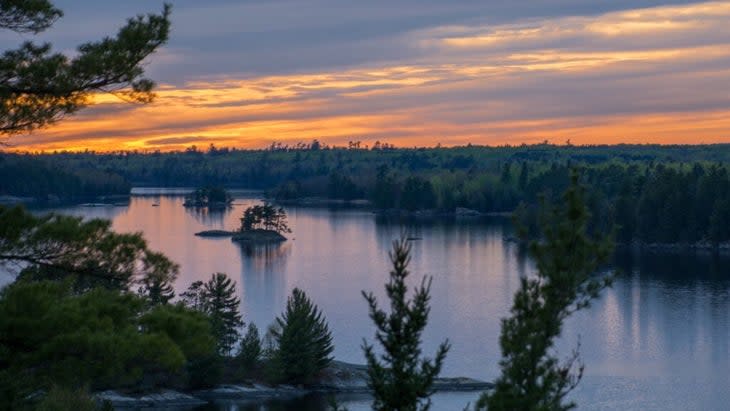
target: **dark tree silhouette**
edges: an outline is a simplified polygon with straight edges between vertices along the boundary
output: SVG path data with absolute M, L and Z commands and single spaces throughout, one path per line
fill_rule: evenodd
M 17 49 L 6 51 L 0 58 L 0 135 L 9 135 L 27 132 L 53 123 L 92 103 L 92 94 L 98 92 L 112 93 L 125 100 L 143 103 L 152 101 L 154 82 L 144 77 L 142 61 L 168 40 L 170 5 L 165 5 L 161 15 L 138 16 L 127 21 L 114 38 L 108 37 L 96 42 L 86 43 L 78 47 L 78 53 L 72 58 L 51 51 L 51 44 L 36 44 L 30 41 L 24 43 Z M 50 27 L 63 13 L 47 0 L 9 0 L 0 3 L 0 27 L 21 33 L 38 33 Z
M 224 273 L 214 273 L 207 282 L 197 281 L 190 285 L 188 290 L 181 294 L 182 300 L 186 306 L 204 313 L 209 317 L 213 334 L 217 341 L 219 355 L 229 355 L 240 336 L 240 330 L 244 324 L 239 310 L 240 300 L 236 295 L 236 287 L 232 280 Z
M 282 382 L 302 384 L 312 382 L 324 368 L 328 366 L 332 360 L 330 355 L 334 349 L 330 332 L 326 320 L 319 309 L 307 296 L 302 290 L 295 288 L 288 299 L 285 312 L 275 320 L 275 325 L 271 329 L 275 342 L 276 348 L 271 360 L 275 379 Z
M 434 380 L 440 372 L 443 362 L 450 347 L 447 340 L 441 344 L 433 360 L 421 357 L 421 335 L 428 322 L 431 279 L 424 278 L 411 299 L 407 299 L 406 279 L 409 275 L 407 268 L 410 261 L 410 244 L 403 238 L 394 242 L 390 257 L 393 267 L 390 273 L 390 281 L 385 287 L 391 310 L 390 315 L 379 308 L 375 296 L 371 293 L 362 292 L 369 305 L 370 315 L 377 329 L 376 339 L 382 347 L 383 353 L 379 359 L 372 345 L 363 343 L 368 369 L 368 385 L 373 391 L 374 398 L 373 409 L 380 411 L 400 410 L 405 411 L 428 410 L 431 404 L 430 397 Z
M 566 401 L 565 396 L 577 386 L 582 376 L 583 366 L 579 364 L 578 349 L 562 364 L 553 352 L 555 339 L 560 336 L 565 319 L 575 312 L 587 307 L 611 281 L 612 277 L 594 277 L 597 268 L 609 258 L 612 246 L 608 238 L 593 239 L 587 235 L 588 212 L 584 202 L 583 188 L 578 184 L 578 174 L 574 171 L 571 178 L 572 183 L 563 196 L 563 206 L 553 208 L 544 214 L 541 226 L 541 240 L 531 242 L 530 251 L 537 263 L 538 272 L 536 277 L 520 279 L 520 287 L 515 295 L 510 317 L 503 319 L 500 340 L 502 358 L 500 362 L 501 374 L 497 380 L 495 389 L 482 395 L 477 404 L 477 409 L 486 409 L 490 411 L 511 410 L 538 411 L 560 411 L 574 408 L 576 404 Z

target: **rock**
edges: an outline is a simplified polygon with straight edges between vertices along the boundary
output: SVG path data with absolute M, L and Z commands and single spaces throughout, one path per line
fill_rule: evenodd
M 476 210 L 460 207 L 456 207 L 454 213 L 455 216 L 460 217 L 478 217 L 482 215 L 483 214 Z
M 186 407 L 193 407 L 207 404 L 207 402 L 201 399 L 191 395 L 171 390 L 163 390 L 155 393 L 140 394 L 139 396 L 125 395 L 115 391 L 106 391 L 94 394 L 99 401 L 108 402 L 116 409 L 124 409 L 131 408 L 135 409 L 142 408 Z
M 249 244 L 257 244 L 276 243 L 286 241 L 286 237 L 275 231 L 271 230 L 256 229 L 254 230 L 241 231 L 232 236 L 232 241 Z
M 333 361 L 329 367 L 323 372 L 323 376 L 319 384 L 311 388 L 316 391 L 343 393 L 348 393 L 369 392 L 367 385 L 367 367 L 364 365 L 352 364 L 339 361 Z M 455 378 L 436 378 L 434 382 L 434 390 L 439 391 L 448 391 L 452 392 L 465 391 L 484 390 L 493 388 L 493 384 L 475 379 L 463 377 L 457 377 Z
M 207 231 L 203 231 L 195 233 L 195 236 L 206 237 L 231 237 L 237 234 L 238 232 L 222 230 L 205 230 Z
M 278 398 L 294 398 L 308 394 L 312 391 L 288 385 L 272 386 L 257 383 L 253 383 L 249 385 L 222 385 L 214 388 L 193 392 L 197 398 L 215 402 L 217 401 L 236 400 L 256 400 Z

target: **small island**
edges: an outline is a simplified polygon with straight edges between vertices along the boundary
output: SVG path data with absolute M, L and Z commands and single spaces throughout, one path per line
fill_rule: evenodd
M 217 230 L 209 230 L 196 233 L 196 236 L 213 238 L 224 237 L 231 237 L 232 241 L 249 244 L 257 244 L 276 243 L 285 241 L 288 239 L 282 234 L 291 233 L 291 229 L 288 226 L 286 213 L 282 207 L 277 208 L 270 204 L 266 203 L 262 205 L 257 205 L 249 207 L 245 210 L 241 219 L 241 225 L 239 229 L 235 231 Z
M 228 191 L 221 187 L 201 187 L 186 196 L 183 206 L 188 207 L 205 207 L 217 209 L 228 208 L 234 200 Z

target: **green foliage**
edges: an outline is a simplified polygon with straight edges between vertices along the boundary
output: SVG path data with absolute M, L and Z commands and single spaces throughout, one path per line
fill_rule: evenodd
M 629 145 L 613 146 L 553 146 L 541 144 L 515 147 L 487 147 L 473 146 L 448 148 L 364 150 L 326 147 L 312 152 L 306 145 L 291 147 L 277 145 L 268 150 L 243 150 L 218 148 L 205 152 L 197 150 L 168 153 L 62 153 L 37 156 L 0 155 L 0 175 L 7 171 L 11 177 L 0 182 L 0 193 L 15 195 L 59 194 L 67 191 L 76 196 L 88 193 L 123 190 L 119 176 L 148 185 L 227 185 L 266 189 L 270 195 L 282 199 L 318 196 L 348 199 L 350 190 L 354 185 L 378 209 L 403 208 L 415 209 L 433 208 L 449 212 L 459 207 L 485 212 L 512 212 L 522 203 L 528 208 L 538 208 L 540 194 L 556 199 L 567 187 L 571 166 L 582 167 L 582 179 L 588 188 L 586 202 L 591 211 L 590 228 L 618 227 L 617 241 L 621 243 L 721 243 L 730 241 L 730 230 L 725 230 L 721 223 L 730 203 L 730 145 L 676 146 Z M 426 180 L 432 187 L 433 195 L 418 187 Z M 412 176 L 412 184 L 404 198 L 405 185 Z M 79 177 L 83 182 L 75 182 L 66 173 Z M 66 172 L 54 175 L 56 168 Z M 537 229 L 537 218 L 530 224 Z
M 74 286 L 78 292 L 98 287 L 116 290 L 129 290 L 135 283 L 142 283 L 142 293 L 155 292 L 154 300 L 160 301 L 170 296 L 171 290 L 165 288 L 177 277 L 178 266 L 161 254 L 149 250 L 141 234 L 119 234 L 112 231 L 110 221 L 95 219 L 85 221 L 81 218 L 54 214 L 36 216 L 20 207 L 11 208 L 0 206 L 0 264 L 6 266 L 26 264 L 18 279 L 28 281 L 74 279 Z
M 396 206 L 396 200 L 399 194 L 400 188 L 397 183 L 395 177 L 390 172 L 389 168 L 385 165 L 381 165 L 377 169 L 375 182 L 372 195 L 372 199 L 375 206 L 381 209 L 388 209 Z
M 67 164 L 50 164 L 43 158 L 30 155 L 5 153 L 0 156 L 0 176 L 4 176 L 0 184 L 0 195 L 8 195 L 20 197 L 31 197 L 41 204 L 80 199 L 88 199 L 103 195 L 121 195 L 130 193 L 131 185 L 118 174 L 99 169 L 91 170 L 87 167 L 72 168 Z
M 211 331 L 211 327 L 207 317 L 201 313 L 190 309 L 181 304 L 171 304 L 162 306 L 156 306 L 141 316 L 140 323 L 145 333 L 158 333 L 167 335 L 177 344 L 186 358 L 190 359 L 210 355 L 216 351 L 216 341 Z
M 256 366 L 262 357 L 263 353 L 262 341 L 259 335 L 258 329 L 255 324 L 251 323 L 248 325 L 248 329 L 241 342 L 239 352 L 237 356 L 238 363 L 246 370 L 251 370 Z
M 406 279 L 409 274 L 407 267 L 410 261 L 410 244 L 404 239 L 394 242 L 390 258 L 393 265 L 389 281 L 385 287 L 390 303 L 391 313 L 387 313 L 378 307 L 375 296 L 371 293 L 362 292 L 369 305 L 370 316 L 376 327 L 376 340 L 382 345 L 383 353 L 379 359 L 372 345 L 363 343 L 368 369 L 368 386 L 373 390 L 374 398 L 373 409 L 380 411 L 393 410 L 407 411 L 426 410 L 430 408 L 430 397 L 434 380 L 438 375 L 450 346 L 447 340 L 441 344 L 433 360 L 421 357 L 421 335 L 428 322 L 431 279 L 423 279 L 420 287 L 415 289 L 412 299 L 408 301 Z
M 286 213 L 282 207 L 277 208 L 268 203 L 261 205 L 256 205 L 248 207 L 244 212 L 241 222 L 240 231 L 248 231 L 260 229 L 271 230 L 281 233 L 291 233 L 291 230 L 288 226 Z
M 140 281 L 142 285 L 139 290 L 140 295 L 145 296 L 151 305 L 168 304 L 175 296 L 174 290 L 172 284 L 176 276 L 170 275 L 170 273 L 177 273 L 178 266 L 161 253 L 149 252 L 142 259 L 143 266 L 147 273 Z
M 21 33 L 37 33 L 46 29 L 52 25 L 58 18 L 62 16 L 62 11 L 56 8 L 47 0 L 6 0 L 0 3 L 0 28 L 8 29 Z
M 228 205 L 232 200 L 232 196 L 224 188 L 220 187 L 207 186 L 207 187 L 198 188 L 192 193 L 186 196 L 186 205 L 199 206 Z
M 53 386 L 50 390 L 36 406 L 34 411 L 101 411 L 102 409 L 86 390 L 82 389 L 70 389 L 63 387 Z
M 0 404 L 16 404 L 33 391 L 61 383 L 66 387 L 78 387 L 87 385 L 94 390 L 125 387 L 154 387 L 181 373 L 188 360 L 186 355 L 195 356 L 212 352 L 212 338 L 206 321 L 197 314 L 178 306 L 160 306 L 147 313 L 147 303 L 135 295 L 97 288 L 82 294 L 74 293 L 68 283 L 46 281 L 36 282 L 19 281 L 5 287 L 0 294 L 0 396 Z
M 436 196 L 431 182 L 422 178 L 415 176 L 410 176 L 405 181 L 401 195 L 401 208 L 408 210 L 415 210 L 420 208 L 429 209 L 436 207 Z
M 235 284 L 225 273 L 214 273 L 208 281 L 204 283 L 200 281 L 194 282 L 182 296 L 184 304 L 193 309 L 203 313 L 209 318 L 213 335 L 216 339 L 218 352 L 221 356 L 230 354 L 240 335 L 240 330 L 243 326 L 242 318 L 239 310 L 240 300 L 237 296 Z
M 565 396 L 576 387 L 582 376 L 583 366 L 578 364 L 578 348 L 562 365 L 553 352 L 555 339 L 560 336 L 564 321 L 573 313 L 589 306 L 591 301 L 599 296 L 601 291 L 609 285 L 612 277 L 598 278 L 594 276 L 600 265 L 606 262 L 611 253 L 611 242 L 606 238 L 594 239 L 587 236 L 588 212 L 585 204 L 583 188 L 579 185 L 577 172 L 572 174 L 572 183 L 563 196 L 562 207 L 556 207 L 545 213 L 541 226 L 541 240 L 531 242 L 530 250 L 537 263 L 537 277 L 520 279 L 520 287 L 515 295 L 510 317 L 503 319 L 500 340 L 502 359 L 500 363 L 501 375 L 496 381 L 495 390 L 482 395 L 477 404 L 477 409 L 486 409 L 490 411 L 513 410 L 555 411 L 572 409 L 576 404 L 566 401 Z
M 15 134 L 27 132 L 53 123 L 68 115 L 72 114 L 91 103 L 91 93 L 107 92 L 135 102 L 150 102 L 154 96 L 151 91 L 155 83 L 144 77 L 142 61 L 168 40 L 170 5 L 165 5 L 162 13 L 136 17 L 128 20 L 126 25 L 119 30 L 115 38 L 107 37 L 100 41 L 82 44 L 73 58 L 51 51 L 51 44 L 36 44 L 28 40 L 17 49 L 6 51 L 0 58 L 0 134 Z M 46 0 L 11 0 L 0 3 L 0 27 L 23 33 L 37 33 L 50 27 L 63 13 Z
M 336 172 L 334 172 L 329 176 L 328 193 L 329 198 L 347 200 L 352 200 L 362 198 L 362 190 L 355 184 L 351 178 Z
M 329 365 L 332 360 L 330 355 L 334 349 L 332 342 L 332 337 L 325 319 L 322 314 L 302 290 L 295 288 L 288 300 L 285 312 L 275 320 L 276 326 L 271 329 L 276 342 L 276 350 L 270 360 L 271 372 L 276 381 L 297 384 L 306 384 L 314 381 L 321 371 Z

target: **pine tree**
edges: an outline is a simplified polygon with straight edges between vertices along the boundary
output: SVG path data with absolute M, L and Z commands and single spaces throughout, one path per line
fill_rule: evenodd
M 218 350 L 219 354 L 224 355 L 229 354 L 240 336 L 240 330 L 243 326 L 242 318 L 239 310 L 240 300 L 236 295 L 236 287 L 232 280 L 224 273 L 214 273 L 209 281 L 204 284 L 203 289 L 203 298 L 206 311 L 210 318 L 212 327 L 213 334 L 216 338 L 218 342 Z
M 564 321 L 573 313 L 588 306 L 610 282 L 612 277 L 597 278 L 593 276 L 600 265 L 608 260 L 611 250 L 611 242 L 606 238 L 593 239 L 588 236 L 586 227 L 589 217 L 583 198 L 583 190 L 578 181 L 578 174 L 573 172 L 571 185 L 563 196 L 563 207 L 556 207 L 546 213 L 541 224 L 541 240 L 531 242 L 530 250 L 537 263 L 537 277 L 521 278 L 520 287 L 515 295 L 510 317 L 503 319 L 500 340 L 502 358 L 500 362 L 501 374 L 497 380 L 495 389 L 482 395 L 477 404 L 477 409 L 537 411 L 560 411 L 574 408 L 576 404 L 566 401 L 565 396 L 577 386 L 582 376 L 583 366 L 579 364 L 578 349 L 563 363 L 552 353 L 555 339 L 560 336 Z
M 78 47 L 78 53 L 72 58 L 51 51 L 51 44 L 36 44 L 28 40 L 15 50 L 6 51 L 0 58 L 0 135 L 9 135 L 23 133 L 51 124 L 66 116 L 74 113 L 92 102 L 91 94 L 98 92 L 112 93 L 123 99 L 142 103 L 152 101 L 154 82 L 144 77 L 143 60 L 167 41 L 170 27 L 170 5 L 165 5 L 162 14 L 133 17 L 119 31 L 116 37 L 107 37 L 97 42 L 86 43 Z M 49 28 L 63 13 L 47 0 L 12 0 L 0 2 L 0 28 L 22 33 L 36 34 Z
M 255 367 L 260 359 L 263 353 L 262 341 L 259 335 L 258 329 L 255 324 L 250 323 L 248 327 L 247 332 L 241 341 L 240 348 L 237 358 L 240 364 L 244 369 L 249 370 Z
M 240 335 L 240 330 L 244 324 L 239 310 L 240 300 L 236 295 L 236 287 L 232 280 L 224 273 L 214 273 L 207 282 L 197 281 L 191 284 L 185 292 L 181 293 L 183 304 L 190 308 L 206 314 L 210 321 L 213 335 L 216 339 L 219 355 L 229 355 Z
M 428 322 L 431 279 L 424 278 L 411 299 L 407 300 L 407 292 L 406 279 L 409 274 L 407 267 L 410 261 L 410 244 L 403 238 L 394 242 L 390 258 L 393 265 L 389 283 L 385 286 L 391 309 L 390 315 L 378 308 L 375 296 L 371 293 L 362 292 L 370 308 L 370 317 L 377 328 L 376 339 L 382 346 L 384 352 L 379 360 L 372 345 L 363 343 L 368 369 L 368 385 L 373 391 L 374 398 L 373 409 L 380 411 L 412 411 L 429 409 L 433 383 L 440 371 L 446 355 L 450 347 L 448 341 L 444 341 L 440 346 L 433 360 L 421 357 L 421 335 Z
M 141 234 L 116 233 L 112 229 L 110 221 L 98 219 L 85 220 L 79 217 L 50 214 L 37 216 L 21 207 L 0 207 L 0 267 L 14 268 L 25 267 L 19 274 L 19 279 L 34 281 L 51 280 L 73 280 L 74 288 L 80 292 L 99 287 L 115 290 L 130 291 L 136 284 L 142 284 L 143 290 L 155 282 L 162 287 L 173 282 L 178 272 L 178 266 L 162 254 L 151 251 Z
M 190 285 L 186 291 L 180 294 L 181 299 L 183 304 L 188 307 L 199 312 L 205 312 L 206 310 L 204 297 L 203 293 L 204 281 L 195 281 Z
M 295 288 L 288 300 L 285 312 L 275 320 L 276 326 L 271 328 L 273 334 L 276 341 L 276 350 L 272 359 L 274 370 L 274 378 L 281 382 L 303 384 L 312 382 L 322 370 L 332 362 L 331 354 L 334 349 L 332 338 L 326 320 L 318 308 L 301 289 Z
M 179 271 L 179 266 L 168 259 L 162 253 L 148 253 L 142 261 L 150 272 L 141 281 L 142 285 L 139 291 L 141 295 L 147 298 L 151 305 L 167 304 L 176 296 L 172 284 L 176 278 Z
M 527 186 L 528 180 L 528 174 L 529 174 L 527 162 L 523 162 L 521 168 L 518 182 L 518 186 L 520 190 L 524 190 Z

